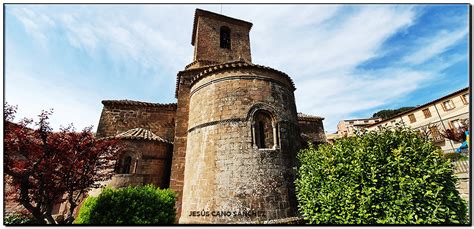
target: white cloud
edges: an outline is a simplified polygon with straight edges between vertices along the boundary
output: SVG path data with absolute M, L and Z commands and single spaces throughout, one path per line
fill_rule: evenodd
M 337 122 L 342 119 L 357 118 L 364 118 L 351 116 L 351 113 L 372 109 L 382 105 L 389 104 L 397 99 L 410 93 L 418 89 L 426 82 L 433 79 L 435 75 L 431 72 L 416 71 L 411 69 L 385 69 L 380 71 L 364 72 L 364 75 L 328 75 L 328 79 L 323 80 L 317 79 L 308 80 L 300 83 L 300 87 L 296 92 L 297 103 L 299 111 L 321 115 L 326 118 L 324 121 L 326 130 L 331 132 L 335 130 Z
M 24 27 L 26 32 L 36 40 L 39 44 L 44 46 L 47 41 L 47 36 L 45 30 L 55 25 L 50 18 L 44 15 L 38 17 L 36 13 L 31 10 L 27 8 L 17 8 L 12 11 L 12 14 L 16 16 L 21 23 L 22 23 Z
M 95 15 L 92 18 L 85 14 L 80 14 L 76 12 L 73 14 L 67 11 L 61 14 L 61 21 L 72 46 L 84 49 L 90 56 L 94 57 L 97 53 L 97 48 L 101 48 L 107 52 L 110 58 L 119 63 L 128 64 L 132 62 L 145 68 L 159 69 L 166 68 L 175 71 L 182 68 L 186 63 L 192 60 L 184 57 L 191 56 L 192 51 L 185 48 L 185 46 L 174 38 L 180 35 L 175 28 L 167 26 L 169 19 L 158 20 L 157 18 L 150 20 L 156 13 L 155 11 L 153 15 L 147 10 L 147 6 L 134 7 L 133 13 L 129 12 L 118 16 L 116 11 L 120 11 L 118 7 L 95 8 L 90 9 L 89 14 Z M 160 9 L 161 12 L 171 17 L 173 13 L 177 13 L 176 9 L 171 12 L 164 12 Z M 177 65 L 168 59 L 174 60 L 179 59 L 181 64 Z M 150 8 L 162 8 L 159 6 L 153 6 Z M 169 30 L 161 30 L 164 26 Z
M 44 110 L 53 109 L 53 114 L 50 118 L 50 122 L 54 130 L 58 130 L 60 126 L 66 126 L 71 123 L 79 130 L 89 126 L 94 125 L 93 131 L 96 130 L 99 116 L 102 108 L 102 104 L 96 102 L 101 100 L 97 92 L 84 90 L 76 87 L 65 82 L 48 82 L 32 76 L 30 74 L 19 71 L 13 72 L 7 71 L 5 82 L 5 101 L 12 105 L 18 105 L 18 112 L 16 116 L 16 121 L 24 118 L 32 118 L 37 121 L 37 116 Z
M 421 48 L 415 52 L 405 57 L 403 61 L 410 64 L 421 64 L 442 53 L 459 41 L 467 35 L 467 28 L 463 28 L 453 31 L 443 30 L 434 36 L 427 39 L 420 39 L 419 44 Z
M 465 37 L 468 30 L 442 31 L 432 38 L 419 40 L 420 45 L 401 60 L 410 63 L 406 66 L 395 68 L 391 65 L 375 71 L 357 69 L 362 63 L 386 54 L 383 44 L 396 33 L 402 32 L 417 22 L 417 9 L 409 5 L 367 5 L 363 7 L 356 5 L 223 5 L 223 13 L 229 16 L 253 22 L 251 34 L 253 62 L 270 66 L 288 73 L 294 80 L 297 88 L 296 95 L 298 111 L 325 117 L 325 130 L 334 131 L 337 123 L 340 119 L 352 118 L 353 113 L 375 108 L 395 101 L 413 92 L 430 80 L 436 79 L 439 72 L 465 57 L 454 56 L 450 59 L 438 60 L 440 54 Z M 192 61 L 193 48 L 190 44 L 193 18 L 195 6 L 185 5 L 141 5 L 122 8 L 116 6 L 84 7 L 79 9 L 63 8 L 56 8 L 54 12 L 40 12 L 29 9 L 19 10 L 15 14 L 23 24 L 30 35 L 39 39 L 46 39 L 47 29 L 54 26 L 64 28 L 68 39 L 72 47 L 84 50 L 94 59 L 100 49 L 105 50 L 109 58 L 120 64 L 136 64 L 143 68 L 153 68 L 156 74 L 163 72 L 173 72 L 172 76 L 160 77 L 150 76 L 151 81 L 174 81 L 174 73 Z M 411 64 L 427 64 L 435 59 L 443 64 L 435 66 L 429 70 L 421 70 Z M 198 8 L 219 12 L 219 5 L 197 5 Z M 90 123 L 96 123 L 100 112 L 91 113 Z M 94 104 L 102 98 L 98 95 L 93 101 L 81 104 Z M 164 88 L 163 84 L 152 83 L 157 85 L 157 90 Z M 66 107 L 65 102 L 58 101 L 59 106 Z M 91 109 L 97 105 L 86 105 Z M 32 18 L 41 18 L 37 22 Z

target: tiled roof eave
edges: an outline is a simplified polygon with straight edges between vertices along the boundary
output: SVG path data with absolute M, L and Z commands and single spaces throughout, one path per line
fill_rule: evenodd
M 317 116 L 313 115 L 310 115 L 302 113 L 297 113 L 298 119 L 299 120 L 305 121 L 304 120 L 310 121 L 319 120 L 324 120 L 324 117 Z
M 116 135 L 114 136 L 106 137 L 101 139 L 107 139 L 128 140 L 145 140 L 161 142 L 162 143 L 173 144 L 173 143 L 162 138 L 148 130 L 141 128 L 134 128 Z
M 173 145 L 173 142 L 168 141 L 163 139 L 162 140 L 154 139 L 145 138 L 137 137 L 124 137 L 111 136 L 107 137 L 99 138 L 99 140 L 136 140 L 151 141 L 163 143 Z
M 215 73 L 220 71 L 232 69 L 247 68 L 256 68 L 260 70 L 263 70 L 273 72 L 281 75 L 289 81 L 290 86 L 293 91 L 296 90 L 295 84 L 294 83 L 292 79 L 287 74 L 283 72 L 266 66 L 253 64 L 245 61 L 239 60 L 240 61 L 229 62 L 216 65 L 209 66 L 202 68 L 199 69 L 201 72 L 191 79 L 191 85 L 195 84 L 195 83 L 204 78 L 212 73 Z
M 165 104 L 159 103 L 154 103 L 138 101 L 128 100 L 103 100 L 102 103 L 104 105 L 126 105 L 133 106 L 152 107 L 161 107 L 176 108 L 177 104 L 175 103 L 169 103 Z

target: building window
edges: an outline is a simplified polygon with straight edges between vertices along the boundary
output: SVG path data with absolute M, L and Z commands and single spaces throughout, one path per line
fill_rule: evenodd
M 350 121 L 349 124 L 354 124 L 354 121 Z
M 450 121 L 449 125 L 450 125 L 451 128 L 458 129 L 464 126 L 460 120 L 458 119 Z
M 446 111 L 450 110 L 455 108 L 454 103 L 450 100 L 446 100 L 448 101 L 444 101 L 442 104 L 443 110 Z
M 230 29 L 226 26 L 222 26 L 220 29 L 220 47 L 223 48 L 230 49 L 231 47 L 231 42 L 230 33 L 231 33 Z
M 434 142 L 440 142 L 444 141 L 444 139 L 441 135 L 437 127 L 435 126 L 431 126 L 430 128 L 429 126 L 431 136 Z
M 461 98 L 463 102 L 465 105 L 468 104 L 469 104 L 469 93 L 467 93 L 463 95 L 462 94 Z
M 132 162 L 132 158 L 130 155 L 126 155 L 126 156 L 122 158 L 119 160 L 115 169 L 116 173 L 121 174 L 130 174 Z
M 408 115 L 410 122 L 411 123 L 412 123 L 416 122 L 416 118 L 415 118 L 414 114 L 409 114 L 411 115 Z
M 422 110 L 425 118 L 428 118 L 432 116 L 430 111 L 429 108 L 424 109 Z
M 270 148 L 275 148 L 278 141 L 277 134 L 277 125 L 274 121 L 271 114 L 266 111 L 261 110 L 256 112 L 254 116 L 252 128 L 253 136 L 253 142 L 259 149 Z
M 364 123 L 369 123 L 369 121 L 368 120 L 364 120 Z

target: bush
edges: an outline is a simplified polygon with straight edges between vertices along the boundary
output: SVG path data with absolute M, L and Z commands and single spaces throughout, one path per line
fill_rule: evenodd
M 312 146 L 299 152 L 298 157 L 301 164 L 298 170 L 298 177 L 296 181 L 297 198 L 300 212 L 309 223 L 319 224 L 468 224 L 467 211 L 467 205 L 460 196 L 455 186 L 457 180 L 453 175 L 451 163 L 442 156 L 441 150 L 430 142 L 419 137 L 417 133 L 409 129 L 398 127 L 394 129 L 384 129 L 378 132 L 371 132 L 355 137 L 339 139 L 332 145 L 320 145 L 317 150 Z
M 97 201 L 97 197 L 95 197 L 89 196 L 83 203 L 78 214 L 78 216 L 76 220 L 73 222 L 76 224 L 89 224 L 91 220 L 90 218 L 91 214 L 91 210 L 96 208 Z
M 105 188 L 98 197 L 88 197 L 80 210 L 78 219 L 74 223 L 87 224 L 172 224 L 175 219 L 175 194 L 170 190 L 164 190 L 157 188 L 152 185 L 117 189 Z
M 444 153 L 443 156 L 444 157 L 450 160 L 451 160 L 451 162 L 461 161 L 465 161 L 469 159 L 467 155 L 462 153 L 450 152 L 448 153 Z
M 9 215 L 4 218 L 4 225 L 21 225 L 34 224 L 36 223 L 35 219 L 29 216 L 20 214 L 12 214 L 14 215 Z

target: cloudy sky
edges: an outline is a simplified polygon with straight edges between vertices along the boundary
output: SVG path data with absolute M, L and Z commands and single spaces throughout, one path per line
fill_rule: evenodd
M 252 59 L 254 63 L 269 66 L 288 73 L 294 80 L 297 88 L 295 92 L 298 112 L 323 116 L 326 131 L 334 133 L 338 121 L 342 119 L 371 117 L 373 113 L 381 109 L 391 109 L 422 104 L 469 85 L 468 66 L 468 5 L 243 5 L 226 5 L 222 5 L 222 14 L 252 22 L 251 39 Z M 221 5 L 19 5 L 7 4 L 5 8 L 5 101 L 18 107 L 18 117 L 35 117 L 44 109 L 54 108 L 54 114 L 51 121 L 54 128 L 73 122 L 77 128 L 93 125 L 97 127 L 102 107 L 101 99 L 126 99 L 164 103 L 175 102 L 174 94 L 176 73 L 192 60 L 193 48 L 190 44 L 194 11 L 199 8 L 221 13 Z

